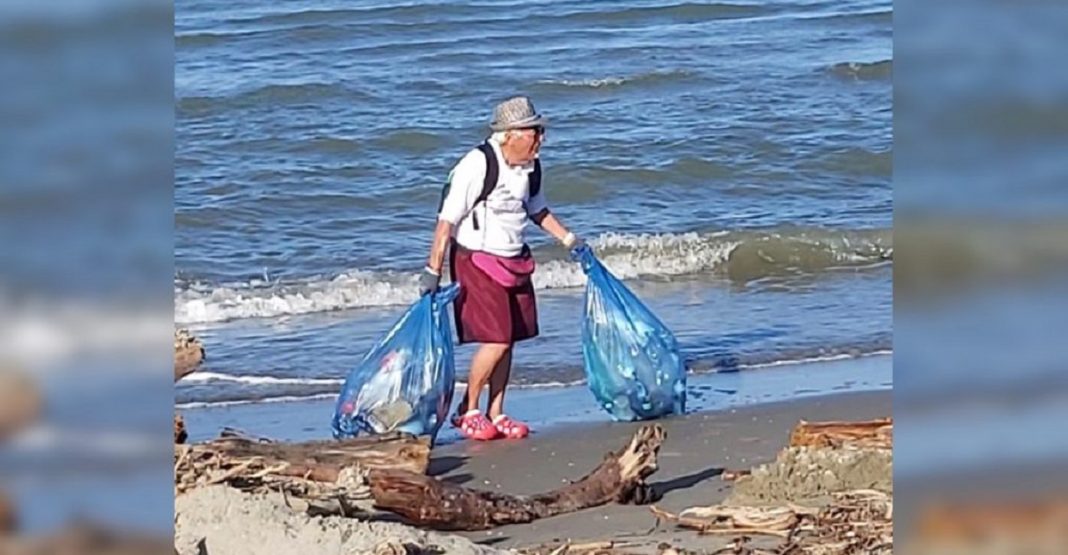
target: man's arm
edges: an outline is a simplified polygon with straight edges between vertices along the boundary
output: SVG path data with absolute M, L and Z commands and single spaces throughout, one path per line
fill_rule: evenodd
M 445 256 L 454 225 L 448 221 L 439 219 L 435 229 L 434 236 L 429 257 L 427 264 L 427 269 L 439 276 L 441 275 L 444 265 Z
M 540 227 L 564 245 L 565 247 L 570 248 L 576 244 L 577 237 L 566 228 L 547 207 L 532 216 L 531 219 Z

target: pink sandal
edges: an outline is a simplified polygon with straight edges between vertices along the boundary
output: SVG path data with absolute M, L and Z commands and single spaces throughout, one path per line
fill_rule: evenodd
M 463 436 L 469 439 L 484 441 L 496 439 L 500 434 L 499 429 L 487 418 L 479 411 L 476 409 L 467 412 L 460 418 L 459 427 Z
M 503 414 L 493 419 L 493 425 L 498 432 L 503 436 L 510 439 L 521 439 L 527 437 L 530 431 L 528 426 L 521 422 L 514 420 L 508 416 Z

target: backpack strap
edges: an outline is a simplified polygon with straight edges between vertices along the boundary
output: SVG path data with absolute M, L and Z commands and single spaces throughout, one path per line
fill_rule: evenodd
M 481 191 L 472 207 L 473 229 L 479 230 L 480 226 L 475 208 L 480 204 L 486 201 L 499 182 L 499 167 L 497 157 L 491 145 L 487 141 L 478 145 L 477 149 L 483 153 L 486 161 L 486 170 Z M 540 160 L 535 159 L 535 166 L 529 178 L 529 196 L 535 196 L 540 192 L 542 171 Z M 443 205 L 451 184 L 452 173 L 443 189 L 438 208 L 439 214 Z
M 480 230 L 480 226 L 475 208 L 479 205 L 486 201 L 498 183 L 499 177 L 499 167 L 497 157 L 491 145 L 486 141 L 481 144 L 476 148 L 484 154 L 486 162 L 486 171 L 484 177 L 482 190 L 472 206 L 473 229 Z
M 541 184 L 542 171 L 540 159 L 535 159 L 534 164 L 534 168 L 529 177 L 529 196 L 531 197 L 535 196 L 540 192 Z

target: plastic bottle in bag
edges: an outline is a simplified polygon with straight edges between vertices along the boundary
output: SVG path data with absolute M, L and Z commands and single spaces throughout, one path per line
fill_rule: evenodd
M 434 440 L 444 420 L 453 396 L 455 377 L 452 331 L 447 308 L 459 291 L 459 284 L 450 284 L 433 294 L 424 296 L 414 303 L 348 375 L 339 395 L 332 421 L 332 433 L 336 438 L 401 431 L 417 435 L 429 435 Z
M 674 413 L 685 413 L 686 389 L 686 368 L 674 335 L 622 282 L 607 270 L 588 247 L 574 253 L 587 276 L 582 331 L 583 357 L 589 387 L 600 405 L 617 421 L 647 420 Z

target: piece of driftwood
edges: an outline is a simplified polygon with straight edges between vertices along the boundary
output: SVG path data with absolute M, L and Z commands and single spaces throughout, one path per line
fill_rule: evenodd
M 743 470 L 724 470 L 720 475 L 721 481 L 735 481 L 743 477 L 751 475 L 752 473 L 751 469 L 745 469 Z
M 658 425 L 647 425 L 640 428 L 625 447 L 613 453 L 608 453 L 600 465 L 580 480 L 553 491 L 531 496 L 515 496 L 469 489 L 412 473 L 389 470 L 370 471 L 369 482 L 376 507 L 399 514 L 413 524 L 444 530 L 482 530 L 505 524 L 522 523 L 614 502 L 629 502 L 647 488 L 644 479 L 656 470 L 658 453 L 665 436 L 663 428 Z
M 892 440 L 893 426 L 891 417 L 872 421 L 850 422 L 810 422 L 802 421 L 795 427 L 790 436 L 789 447 L 807 446 L 812 447 L 828 447 L 835 448 L 848 445 L 860 448 L 892 448 Z
M 865 553 L 891 554 L 893 542 L 892 526 L 893 500 L 889 493 L 873 490 L 857 490 L 834 494 L 831 503 L 819 508 L 813 508 L 791 505 L 781 507 L 717 506 L 689 508 L 676 515 L 655 507 L 650 508 L 658 519 L 670 521 L 681 527 L 694 529 L 703 534 L 725 534 L 741 536 L 736 543 L 740 552 L 764 555 L 803 555 L 808 554 L 831 555 Z M 753 548 L 747 545 L 747 536 L 764 535 L 782 538 L 780 545 L 770 550 Z
M 348 469 L 377 470 L 397 470 L 420 475 L 426 473 L 429 463 L 430 446 L 428 441 L 405 434 L 395 433 L 375 437 L 293 443 L 272 442 L 245 437 L 230 436 L 199 444 L 176 446 L 175 455 L 176 488 L 179 493 L 193 487 L 222 483 L 247 490 L 254 490 L 263 487 L 270 490 L 270 483 L 290 477 L 303 481 L 336 484 Z
M 201 341 L 184 329 L 175 330 L 174 345 L 174 378 L 175 382 L 196 370 L 205 357 L 205 351 Z
M 614 541 L 600 541 L 577 543 L 567 542 L 557 545 L 550 545 L 520 549 L 519 551 L 522 555 L 614 555 L 626 553 L 629 548 L 639 547 L 636 542 Z
M 175 446 L 176 495 L 195 487 L 223 484 L 247 491 L 279 491 L 288 496 L 293 506 L 310 512 L 348 516 L 364 511 L 363 501 L 373 498 L 374 508 L 394 512 L 416 525 L 449 530 L 480 530 L 511 523 L 521 523 L 613 502 L 627 502 L 648 498 L 646 478 L 657 469 L 657 456 L 665 435 L 660 425 L 647 425 L 640 428 L 625 447 L 607 455 L 600 465 L 580 480 L 553 491 L 533 496 L 514 496 L 468 489 L 425 476 L 429 460 L 429 442 L 402 434 L 337 441 L 321 441 L 292 444 L 270 442 L 243 437 L 226 437 L 200 444 Z

